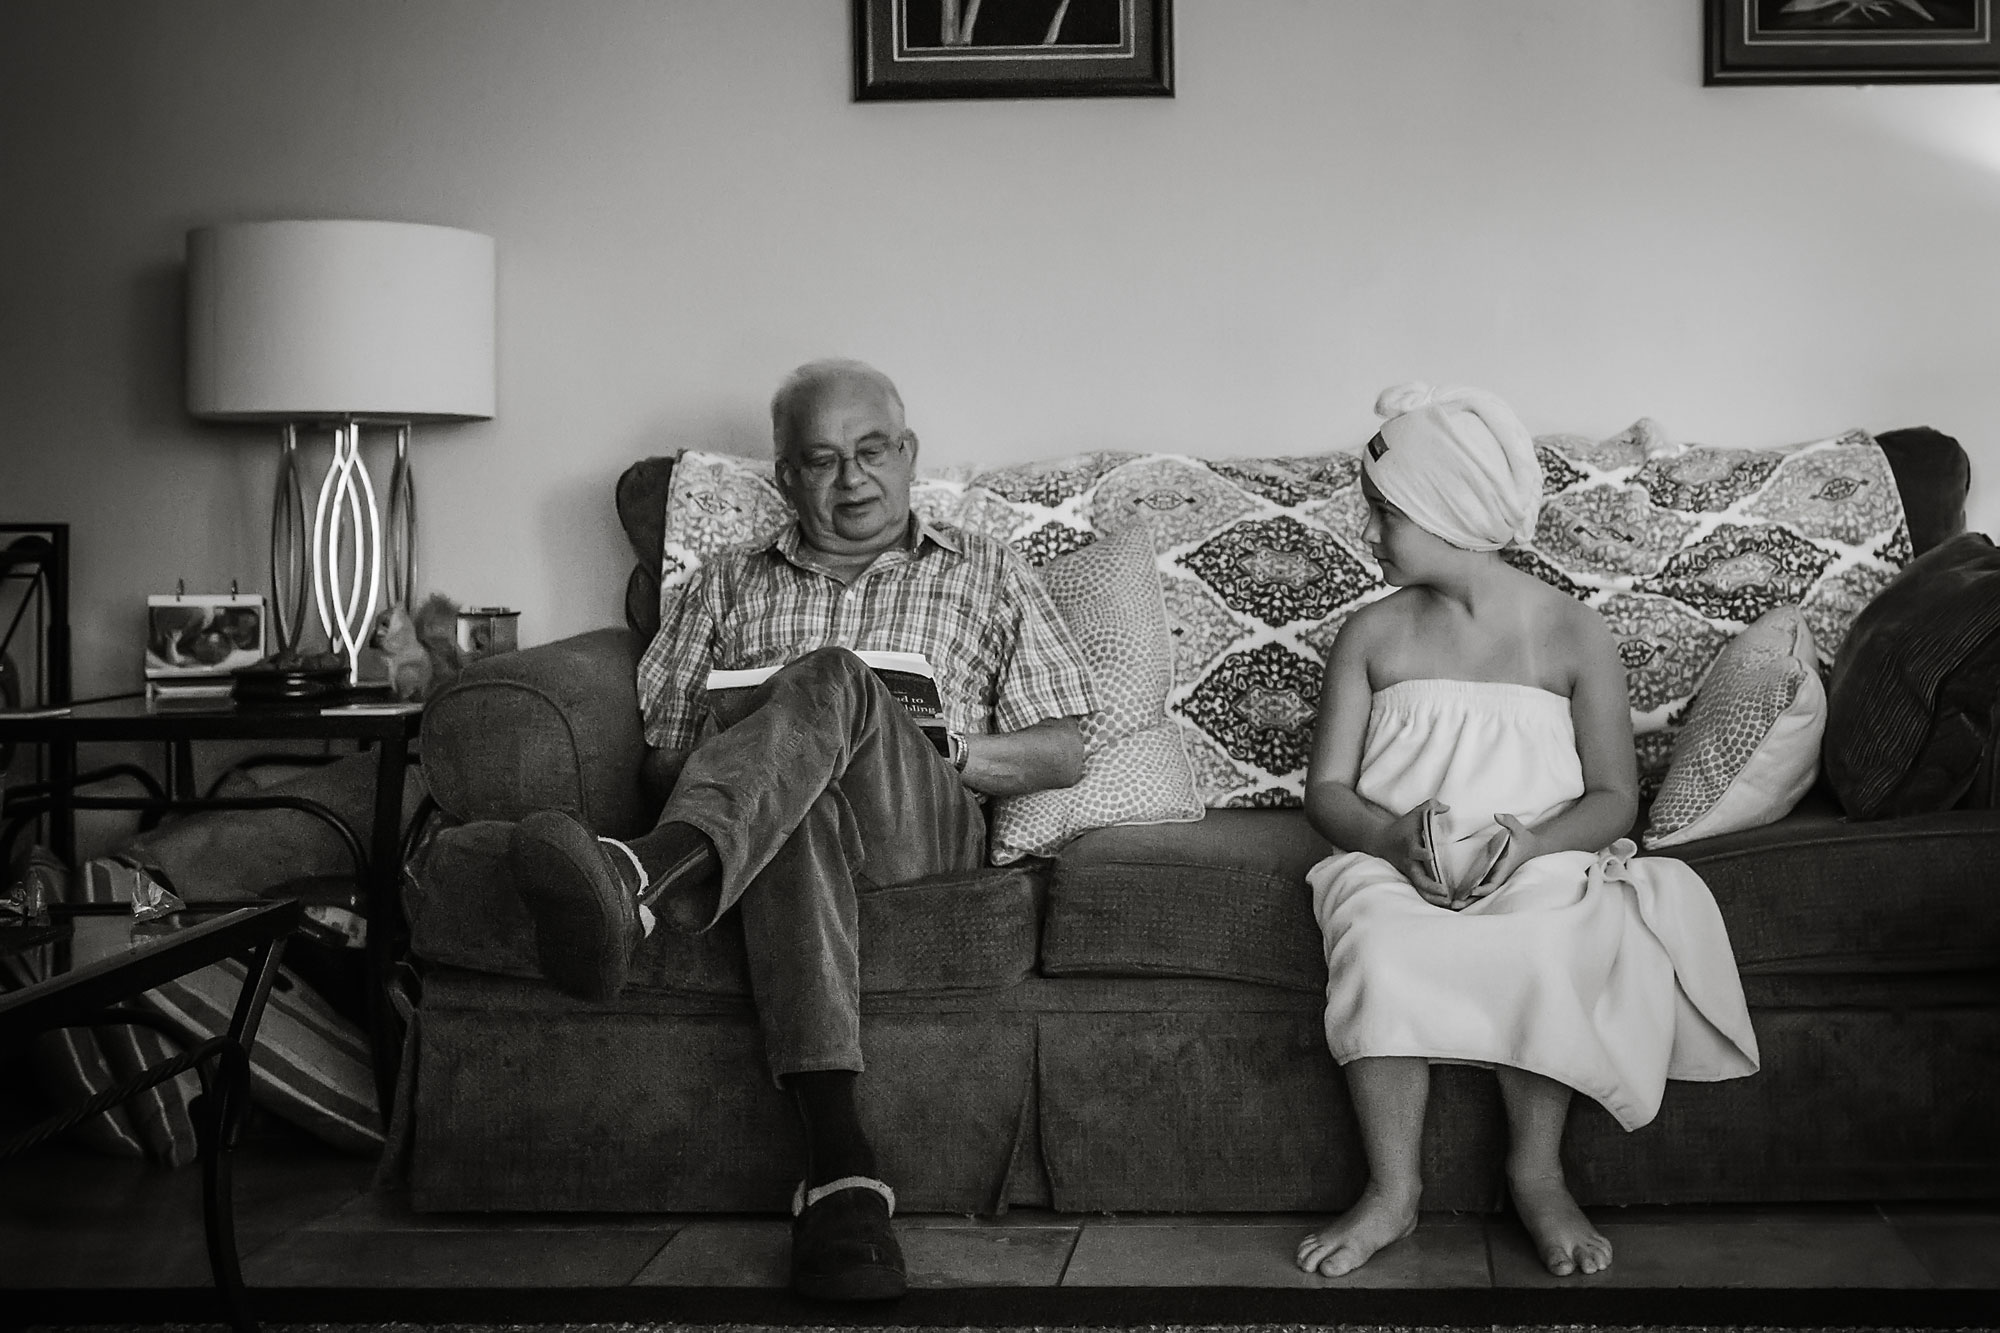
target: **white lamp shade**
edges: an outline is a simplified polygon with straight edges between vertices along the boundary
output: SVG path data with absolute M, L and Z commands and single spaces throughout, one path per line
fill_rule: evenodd
M 196 417 L 212 419 L 291 421 L 359 416 L 429 421 L 491 418 L 495 410 L 495 252 L 492 237 L 453 228 L 382 221 L 302 220 L 226 224 L 188 232 L 188 407 Z

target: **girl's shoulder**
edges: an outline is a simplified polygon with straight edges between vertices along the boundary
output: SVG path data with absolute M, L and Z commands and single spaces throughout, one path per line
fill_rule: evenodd
M 1602 624 L 1600 614 L 1587 603 L 1526 571 L 1516 569 L 1513 585 L 1522 605 L 1540 617 L 1567 626 L 1586 627 Z
M 1350 647 L 1379 636 L 1404 632 L 1420 612 L 1420 597 L 1414 588 L 1401 587 L 1354 610 L 1342 623 L 1336 639 L 1346 641 Z
M 1366 603 L 1349 614 L 1342 626 L 1363 625 L 1403 619 L 1414 612 L 1422 598 L 1422 590 L 1413 586 L 1395 587 L 1386 595 Z

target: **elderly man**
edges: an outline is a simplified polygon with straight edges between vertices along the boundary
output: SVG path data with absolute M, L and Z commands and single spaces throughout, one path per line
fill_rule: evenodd
M 835 1299 L 888 1298 L 904 1291 L 903 1261 L 889 1224 L 894 1205 L 856 1111 L 860 1003 L 857 893 L 982 864 L 986 829 L 980 798 L 1066 786 L 1080 778 L 1083 750 L 1078 718 L 1096 705 L 1084 658 L 1038 582 L 1005 544 L 933 527 L 911 515 L 909 499 L 918 446 L 893 383 L 858 361 L 820 361 L 795 370 L 772 398 L 776 480 L 796 519 L 761 545 L 723 553 L 704 564 L 668 610 L 637 671 L 649 744 L 686 761 L 654 831 L 627 844 L 596 837 L 569 815 L 541 811 L 518 824 L 512 851 L 546 977 L 570 993 L 602 999 L 624 984 L 633 947 L 660 920 L 681 931 L 703 931 L 733 907 L 740 912 L 769 1066 L 800 1112 L 809 1156 L 794 1204 L 792 1282 L 802 1294 Z M 931 743 L 855 650 L 919 651 L 936 668 L 950 728 L 948 756 Z M 706 695 L 710 669 L 783 666 L 746 698 Z

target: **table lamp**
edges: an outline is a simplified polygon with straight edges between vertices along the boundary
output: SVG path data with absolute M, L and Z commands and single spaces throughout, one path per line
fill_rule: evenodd
M 492 237 L 444 226 L 360 220 L 291 220 L 226 224 L 193 229 L 187 236 L 188 289 L 187 392 L 189 412 L 203 420 L 265 422 L 279 425 L 281 454 L 272 513 L 271 584 L 279 654 L 292 658 L 303 632 L 307 581 L 329 649 L 346 657 L 351 681 L 359 683 L 359 654 L 380 605 L 409 607 L 413 599 L 415 519 L 409 444 L 413 424 L 490 419 L 495 409 L 495 252 Z M 308 536 L 299 446 L 300 431 L 323 428 L 332 432 L 333 456 L 319 487 Z M 359 447 L 364 427 L 396 431 L 395 462 L 384 516 Z

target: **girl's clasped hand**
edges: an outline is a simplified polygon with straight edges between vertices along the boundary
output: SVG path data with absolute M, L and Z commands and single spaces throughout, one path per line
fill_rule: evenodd
M 1518 868 L 1543 850 L 1536 832 L 1511 813 L 1495 813 L 1491 819 L 1500 828 L 1486 837 L 1472 863 L 1472 872 L 1454 883 L 1437 842 L 1436 828 L 1451 806 L 1432 798 L 1407 812 L 1388 827 L 1383 857 L 1403 873 L 1425 902 L 1457 911 L 1485 897 L 1507 882 Z

